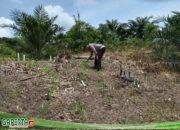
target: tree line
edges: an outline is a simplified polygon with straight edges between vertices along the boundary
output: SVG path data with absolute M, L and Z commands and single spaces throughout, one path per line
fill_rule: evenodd
M 81 19 L 79 13 L 73 16 L 75 23 L 68 31 L 62 26 L 54 23 L 58 16 L 50 17 L 43 7 L 44 6 L 37 6 L 34 10 L 33 14 L 28 14 L 24 12 L 17 10 L 12 11 L 11 17 L 15 24 L 7 25 L 1 25 L 1 27 L 5 27 L 12 28 L 15 33 L 15 38 L 0 38 L 0 56 L 15 56 L 18 51 L 25 54 L 30 58 L 38 59 L 47 58 L 51 55 L 51 56 L 55 56 L 63 51 L 68 51 L 77 52 L 82 51 L 83 46 L 88 43 L 94 42 L 101 43 L 105 45 L 110 49 L 125 48 L 150 48 L 152 57 L 161 60 L 167 60 L 172 61 L 180 59 L 180 24 L 180 12 L 173 12 L 173 15 L 156 19 L 152 16 L 142 17 L 138 17 L 125 23 L 121 23 L 117 20 L 106 20 L 105 23 L 101 23 L 98 28 L 96 28 Z

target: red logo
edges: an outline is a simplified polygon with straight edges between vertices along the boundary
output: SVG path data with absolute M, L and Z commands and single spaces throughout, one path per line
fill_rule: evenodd
M 29 120 L 28 122 L 28 126 L 31 127 L 35 126 L 34 125 L 34 120 Z

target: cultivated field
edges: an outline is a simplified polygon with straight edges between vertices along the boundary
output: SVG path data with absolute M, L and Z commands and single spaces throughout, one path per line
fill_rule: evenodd
M 66 62 L 60 63 L 56 63 L 48 61 L 13 61 L 9 59 L 1 59 L 0 74 L 0 111 L 34 117 L 63 121 L 87 123 L 138 123 L 153 122 L 176 121 L 180 120 L 180 82 L 179 80 L 180 74 L 170 69 L 162 63 L 153 61 L 150 60 L 147 50 L 135 50 L 133 51 L 125 51 L 107 52 L 103 61 L 103 69 L 98 72 L 91 68 L 93 61 L 89 62 L 89 63 L 82 59 L 74 59 L 73 57 Z

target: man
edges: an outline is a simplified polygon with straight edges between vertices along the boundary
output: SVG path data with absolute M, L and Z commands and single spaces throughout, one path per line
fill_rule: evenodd
M 84 47 L 84 51 L 90 51 L 91 53 L 88 59 L 88 60 L 92 58 L 94 52 L 95 55 L 94 66 L 95 70 L 96 68 L 99 72 L 99 69 L 101 69 L 101 61 L 103 56 L 105 52 L 106 47 L 104 45 L 100 44 L 91 43 L 89 44 Z

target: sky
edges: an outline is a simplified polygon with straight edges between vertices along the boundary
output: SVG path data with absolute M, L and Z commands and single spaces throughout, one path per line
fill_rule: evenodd
M 74 24 L 73 15 L 77 14 L 77 10 L 80 13 L 81 19 L 96 27 L 101 23 L 105 23 L 106 20 L 116 19 L 120 22 L 126 22 L 131 19 L 135 19 L 137 17 L 149 16 L 153 15 L 155 17 L 171 15 L 173 10 L 174 11 L 180 11 L 180 0 L 0 0 L 0 25 L 3 24 L 12 24 L 13 22 L 11 19 L 11 11 L 16 9 L 32 14 L 35 7 L 39 5 L 43 5 L 45 9 L 51 17 L 52 16 L 58 15 L 58 17 L 56 21 L 55 22 L 60 25 L 64 27 L 67 30 Z M 0 37 L 13 37 L 13 31 L 7 28 L 0 28 Z

